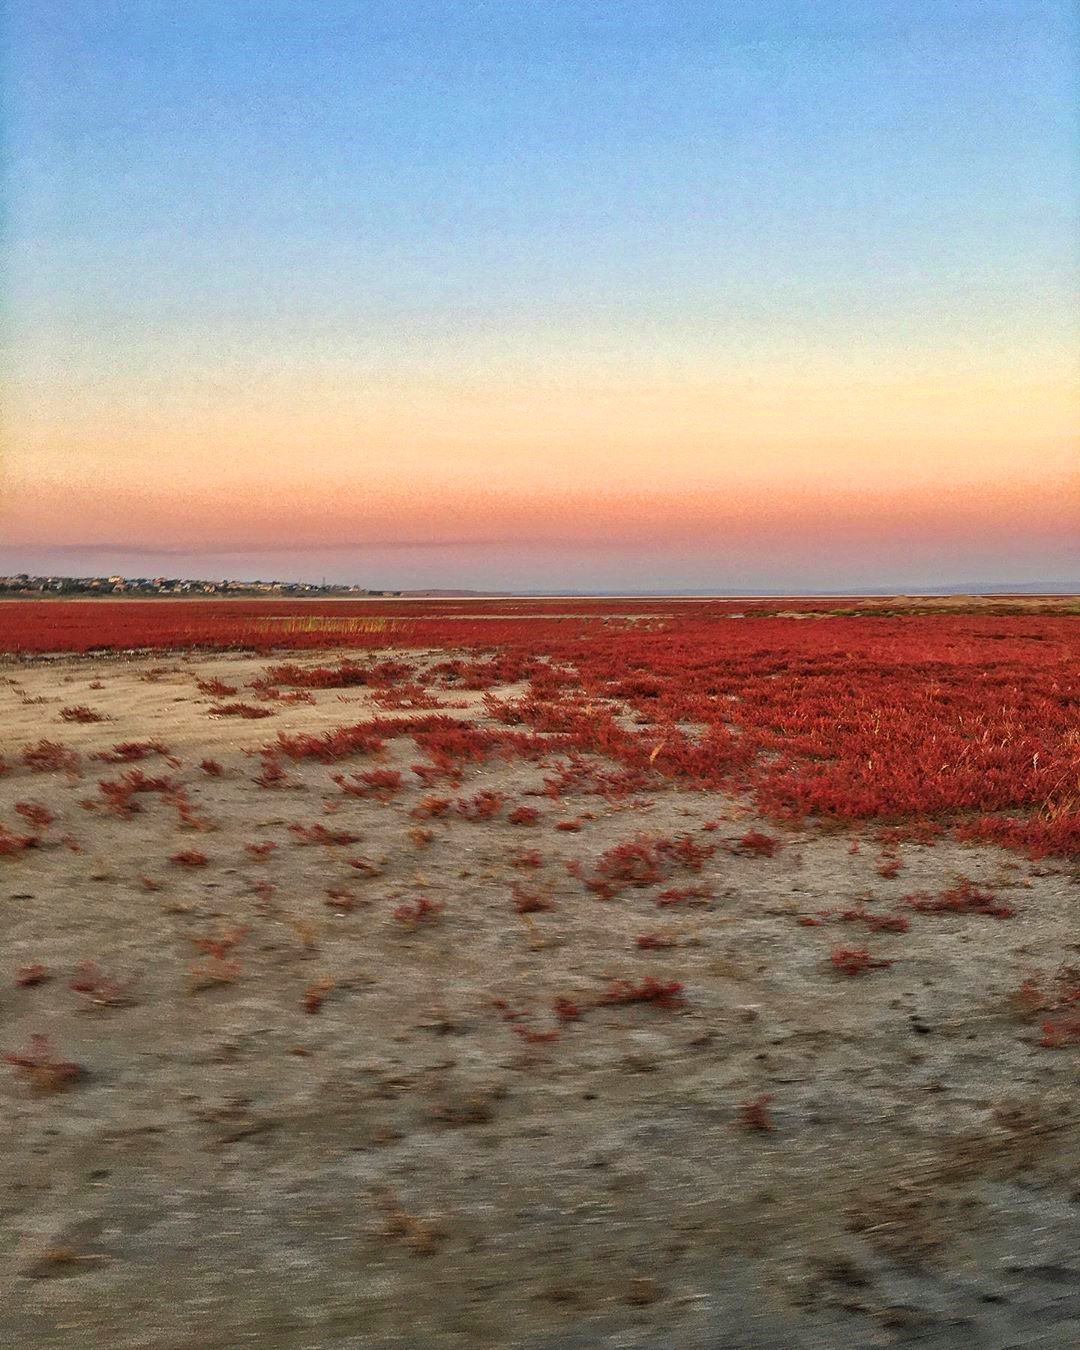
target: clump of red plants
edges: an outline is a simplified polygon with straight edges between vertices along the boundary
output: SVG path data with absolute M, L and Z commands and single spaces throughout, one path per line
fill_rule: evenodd
M 81 761 L 78 753 L 59 742 L 42 739 L 35 744 L 24 747 L 21 756 L 22 764 L 34 772 L 64 772 L 72 776 L 78 775 Z
M 664 881 L 674 870 L 700 871 L 704 863 L 715 851 L 715 847 L 699 845 L 688 833 L 669 838 L 657 835 L 640 834 L 609 849 L 599 857 L 589 874 L 578 862 L 567 863 L 567 870 L 582 881 L 589 890 L 603 899 L 609 899 L 627 887 L 644 887 Z
M 24 835 L 14 833 L 0 822 L 0 857 L 6 856 L 11 857 L 16 856 L 29 849 L 36 847 L 40 841 L 40 837 L 36 834 Z
M 52 978 L 51 974 L 45 966 L 39 963 L 22 965 L 16 970 L 15 979 L 15 984 L 20 987 L 35 987 L 48 981 Z
M 665 907 L 686 902 L 693 906 L 707 907 L 716 896 L 713 888 L 699 884 L 693 884 L 688 886 L 678 887 L 671 887 L 659 892 L 656 898 L 657 907 Z
M 1040 1046 L 1047 1049 L 1060 1049 L 1080 1043 L 1080 969 L 1073 966 L 1063 966 L 1052 978 L 1041 981 L 1033 977 L 1026 978 L 1011 999 L 1013 1006 L 1023 1015 L 1044 1014 L 1040 1023 Z
M 139 767 L 125 771 L 118 780 L 100 780 L 98 786 L 105 805 L 112 813 L 122 818 L 129 817 L 142 809 L 135 798 L 141 794 L 156 793 L 171 796 L 178 791 L 173 779 L 161 776 L 157 777 L 147 776 Z
M 732 847 L 732 851 L 743 855 L 759 857 L 773 857 L 781 846 L 780 840 L 757 830 L 751 829 L 744 834 Z
M 309 826 L 299 823 L 291 824 L 288 828 L 298 845 L 308 845 L 319 844 L 329 846 L 343 846 L 358 842 L 362 836 L 353 832 L 345 830 L 331 830 L 317 822 Z
M 650 976 L 637 983 L 625 980 L 613 980 L 595 1002 L 599 1005 L 623 1005 L 643 1003 L 660 1008 L 673 1009 L 680 1007 L 684 1001 L 684 985 L 678 981 L 662 981 Z
M 326 999 L 336 986 L 336 981 L 327 976 L 312 981 L 305 990 L 302 1002 L 303 1012 L 310 1014 L 316 1014 L 320 1012 Z
M 383 800 L 389 800 L 400 791 L 402 783 L 402 775 L 398 770 L 384 769 L 376 769 L 346 776 L 342 774 L 332 775 L 332 781 L 347 795 L 364 798 L 373 797 Z
M 219 697 L 227 697 L 238 693 L 237 687 L 226 683 L 217 677 L 206 679 L 200 679 L 196 681 L 198 690 L 202 693 Z
M 23 1073 L 35 1090 L 41 1092 L 54 1092 L 66 1090 L 85 1076 L 85 1067 L 75 1062 L 60 1059 L 47 1036 L 36 1034 L 31 1036 L 28 1048 L 24 1051 L 4 1054 L 5 1061 Z
M 146 741 L 128 741 L 115 744 L 110 750 L 93 753 L 90 758 L 97 761 L 113 764 L 130 763 L 144 759 L 152 755 L 170 756 L 169 747 L 159 740 L 148 740 Z
M 477 822 L 491 819 L 498 815 L 505 801 L 504 794 L 490 790 L 482 790 L 470 798 L 458 799 L 455 804 L 456 812 L 467 820 Z
M 908 931 L 910 927 L 910 921 L 905 915 L 894 913 L 879 914 L 867 909 L 861 904 L 838 910 L 821 910 L 815 915 L 800 915 L 796 921 L 802 926 L 818 926 L 831 919 L 841 922 L 862 924 L 872 931 L 900 933 Z
M 105 715 L 96 711 L 85 705 L 76 705 L 63 708 L 60 713 L 61 720 L 71 723 L 93 724 L 109 720 Z
M 738 1122 L 747 1131 L 772 1132 L 775 1127 L 768 1109 L 774 1099 L 771 1093 L 763 1093 L 740 1104 L 738 1108 Z
M 672 948 L 677 945 L 677 939 L 674 934 L 668 931 L 653 930 L 639 935 L 635 938 L 635 946 L 642 950 L 660 950 Z
M 90 1007 L 122 1006 L 132 1002 L 129 985 L 122 984 L 105 975 L 94 961 L 88 960 L 79 964 L 69 984 L 70 989 L 86 996 Z
M 1016 912 L 1013 906 L 997 899 L 994 893 L 964 878 L 935 897 L 925 893 L 914 893 L 905 897 L 905 902 L 913 909 L 921 913 L 951 913 L 961 915 L 981 914 L 1001 919 L 1012 918 Z
M 393 909 L 393 917 L 398 924 L 410 931 L 414 931 L 437 920 L 444 912 L 444 905 L 421 895 L 415 901 L 402 903 Z
M 177 851 L 170 856 L 170 861 L 174 864 L 191 868 L 204 866 L 208 864 L 209 860 L 207 855 L 200 851 L 192 849 Z
M 193 937 L 192 942 L 203 957 L 192 962 L 188 969 L 189 991 L 194 992 L 217 985 L 233 983 L 241 973 L 241 964 L 232 953 L 249 931 L 246 926 L 235 926 L 215 935 Z
M 539 868 L 543 866 L 543 858 L 538 850 L 520 850 L 510 857 L 510 866 L 519 869 L 528 869 Z
M 859 976 L 872 969 L 886 968 L 894 964 L 891 960 L 873 957 L 866 948 L 842 946 L 832 948 L 830 959 L 833 968 L 846 976 Z
M 452 799 L 430 795 L 424 798 L 409 812 L 414 819 L 430 819 L 446 815 L 450 810 L 453 804 Z
M 279 759 L 273 754 L 263 752 L 261 759 L 261 766 L 260 772 L 252 776 L 252 781 L 261 788 L 268 789 L 275 789 L 285 787 L 289 784 L 289 778 Z
M 56 820 L 55 814 L 48 808 L 41 803 L 25 801 L 16 802 L 13 810 L 27 821 L 31 828 L 38 832 L 43 831 Z
M 512 899 L 515 910 L 520 914 L 527 914 L 554 910 L 556 906 L 551 898 L 515 884 L 512 888 Z

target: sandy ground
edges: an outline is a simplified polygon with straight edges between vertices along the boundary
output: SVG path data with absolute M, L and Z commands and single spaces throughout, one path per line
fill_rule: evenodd
M 303 763 L 277 791 L 255 786 L 253 750 L 281 731 L 321 730 L 377 713 L 364 690 L 326 691 L 259 722 L 212 718 L 196 677 L 243 686 L 266 662 L 236 657 L 10 663 L 0 674 L 0 821 L 21 830 L 16 801 L 41 802 L 57 815 L 42 846 L 0 860 L 0 1052 L 22 1053 L 37 1033 L 86 1072 L 62 1092 L 14 1065 L 0 1065 L 0 1345 L 131 1348 L 476 1347 L 786 1350 L 916 1345 L 984 1350 L 1080 1346 L 1080 1047 L 1042 1049 L 1038 1023 L 1012 999 L 1021 982 L 1080 964 L 1080 889 L 1071 870 L 980 847 L 902 845 L 897 878 L 879 876 L 880 851 L 869 836 L 779 832 L 731 800 L 676 789 L 627 801 L 529 796 L 549 769 L 516 760 L 470 769 L 455 796 L 492 788 L 543 812 L 534 828 L 449 817 L 420 825 L 408 814 L 428 789 L 412 785 L 389 803 L 341 796 L 326 764 Z M 130 820 L 80 805 L 125 767 L 85 762 L 82 778 L 18 765 L 20 749 L 44 736 L 90 754 L 126 740 L 161 737 L 181 764 L 145 759 L 138 768 L 175 779 L 214 828 L 180 832 L 174 808 L 153 793 Z M 719 845 L 702 870 L 667 882 L 707 886 L 714 896 L 658 909 L 656 885 L 600 902 L 566 871 L 643 829 Z M 799 925 L 797 917 L 864 901 L 871 913 L 896 913 L 906 891 L 939 891 L 962 875 L 992 888 L 1016 916 L 913 914 L 908 932 L 867 932 L 850 924 Z M 598 1004 L 612 980 L 683 982 L 678 1006 Z M 838 943 L 865 946 L 894 964 L 850 978 L 832 968 L 828 953 Z M 359 834 L 350 846 L 299 846 L 287 827 L 296 821 Z M 728 847 L 753 824 L 784 839 L 776 857 L 743 857 Z M 410 930 L 392 912 L 423 894 L 445 907 L 433 921 Z M 772 1130 L 749 1129 L 739 1106 L 764 1094 Z M 421 755 L 401 737 L 378 763 L 406 771 Z M 554 907 L 520 916 L 511 901 L 515 882 Z M 60 709 L 85 703 L 111 720 L 65 724 Z M 84 961 L 100 967 L 97 989 L 72 990 Z M 561 996 L 579 1005 L 581 1019 L 559 1024 L 552 1005 Z M 481 694 L 451 695 L 459 715 L 480 716 Z M 206 867 L 169 863 L 181 848 L 205 852 Z M 635 938 L 658 930 L 674 945 L 642 951 Z M 36 964 L 52 977 L 20 987 L 16 971 Z M 514 1029 L 560 1030 L 554 1041 L 525 1041 Z M 511 865 L 524 848 L 543 855 L 540 869 Z M 557 820 L 587 816 L 576 833 L 555 830 Z M 205 755 L 223 764 L 219 779 L 198 769 Z M 244 843 L 277 844 L 262 861 Z

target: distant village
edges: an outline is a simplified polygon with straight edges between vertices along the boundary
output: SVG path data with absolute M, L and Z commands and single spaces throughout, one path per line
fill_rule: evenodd
M 24 596 L 28 597 L 116 595 L 137 597 L 176 596 L 329 596 L 394 597 L 402 595 L 400 591 L 372 590 L 357 586 L 316 584 L 304 582 L 215 580 L 158 577 L 152 578 L 41 576 L 17 574 L 0 578 L 0 596 Z

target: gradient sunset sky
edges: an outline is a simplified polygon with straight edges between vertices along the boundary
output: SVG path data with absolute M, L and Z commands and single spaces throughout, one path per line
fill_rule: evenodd
M 29 0 L 9 7 L 6 86 L 8 403 L 0 481 L 0 570 L 333 579 L 374 586 L 611 589 L 915 586 L 968 580 L 1071 581 L 1080 577 L 1080 402 L 1077 391 L 1077 47 L 1071 0 L 142 0 Z

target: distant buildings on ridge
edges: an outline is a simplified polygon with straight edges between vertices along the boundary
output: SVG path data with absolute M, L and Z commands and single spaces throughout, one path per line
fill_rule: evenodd
M 0 596 L 68 596 L 91 595 L 154 596 L 331 596 L 394 597 L 402 595 L 400 591 L 372 590 L 357 586 L 315 584 L 304 582 L 212 580 L 181 578 L 128 578 L 116 575 L 104 577 L 34 576 L 27 573 L 0 577 Z

